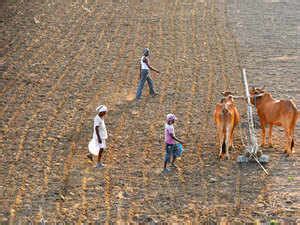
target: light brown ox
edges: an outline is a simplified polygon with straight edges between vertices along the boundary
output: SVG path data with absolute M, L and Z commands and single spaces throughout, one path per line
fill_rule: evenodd
M 285 131 L 287 139 L 287 146 L 284 152 L 289 155 L 293 152 L 294 146 L 294 130 L 298 119 L 300 114 L 295 104 L 292 100 L 277 100 L 273 98 L 271 94 L 261 88 L 261 89 L 253 87 L 250 91 L 251 99 L 251 103 L 256 106 L 257 112 L 259 117 L 262 130 L 262 142 L 261 147 L 265 146 L 266 132 L 266 126 L 269 125 L 269 138 L 268 143 L 271 148 L 273 146 L 272 137 L 272 128 L 274 125 L 283 127 Z
M 233 148 L 233 136 L 234 128 L 236 127 L 240 120 L 240 116 L 238 111 L 235 105 L 233 100 L 234 98 L 231 94 L 230 92 L 223 92 L 224 98 L 222 98 L 221 102 L 217 104 L 214 113 L 214 118 L 217 128 L 217 133 L 219 144 L 219 158 L 223 158 L 222 157 L 224 153 L 226 154 L 226 158 L 229 159 L 229 148 Z

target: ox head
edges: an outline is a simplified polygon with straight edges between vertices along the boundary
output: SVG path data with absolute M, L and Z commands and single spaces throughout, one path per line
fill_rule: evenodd
M 265 86 L 264 86 L 261 88 L 257 88 L 253 86 L 249 91 L 250 95 L 250 98 L 251 104 L 256 105 L 257 101 L 258 101 L 264 96 L 267 94 L 267 91 L 265 91 Z
M 222 92 L 221 93 L 222 97 L 223 96 L 221 99 L 220 103 L 232 103 L 233 101 L 233 93 L 229 91 L 224 91 Z
M 265 86 L 264 86 L 261 88 L 259 88 L 252 86 L 249 91 L 251 96 L 253 95 L 257 95 L 267 92 L 265 90 Z
M 237 93 L 235 92 L 228 91 L 224 91 L 220 93 L 222 94 L 220 95 L 223 95 L 223 97 L 221 101 L 222 102 L 226 101 L 227 102 L 233 102 L 233 100 L 238 99 L 245 99 L 245 97 L 243 96 L 236 96 Z

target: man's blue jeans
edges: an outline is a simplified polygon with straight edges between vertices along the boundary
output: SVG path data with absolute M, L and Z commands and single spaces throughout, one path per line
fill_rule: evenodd
M 140 99 L 141 97 L 143 88 L 146 81 L 147 81 L 147 82 L 149 86 L 150 91 L 150 95 L 154 95 L 155 94 L 153 81 L 150 76 L 149 74 L 149 70 L 143 69 L 141 71 L 141 79 L 140 79 L 136 95 L 136 99 Z

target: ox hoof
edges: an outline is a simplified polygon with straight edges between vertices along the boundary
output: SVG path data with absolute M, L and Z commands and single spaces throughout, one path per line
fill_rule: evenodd
M 265 144 L 261 144 L 260 147 L 265 148 Z
M 289 152 L 288 150 L 286 154 L 289 156 L 291 156 L 292 155 L 294 151 L 293 150 L 289 150 Z
M 273 143 L 269 143 L 268 146 L 269 148 L 273 148 L 274 147 Z
M 286 158 L 287 157 L 291 156 L 292 152 L 290 149 L 286 149 L 284 153 L 286 154 Z
M 229 156 L 225 156 L 226 161 L 227 160 L 230 160 L 230 157 Z

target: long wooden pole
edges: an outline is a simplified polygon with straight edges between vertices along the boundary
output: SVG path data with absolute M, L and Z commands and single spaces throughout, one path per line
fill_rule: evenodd
M 249 129 L 249 140 L 250 148 L 246 149 L 249 151 L 251 157 L 257 162 L 267 175 L 268 175 L 268 172 L 261 163 L 260 163 L 258 158 L 257 157 L 257 152 L 259 148 L 258 146 L 257 139 L 255 134 L 253 118 L 253 113 L 250 99 L 250 95 L 248 85 L 246 73 L 246 71 L 243 67 L 242 71 L 243 83 L 244 83 L 246 98 L 247 96 L 247 113 Z
M 250 100 L 250 96 L 247 79 L 245 67 L 242 70 L 243 83 L 244 83 L 246 98 L 247 96 L 247 113 L 249 128 L 249 139 L 251 148 L 249 149 L 252 154 L 256 155 L 256 154 L 258 150 L 258 146 L 257 139 L 255 134 L 253 118 L 253 113 L 251 104 Z

